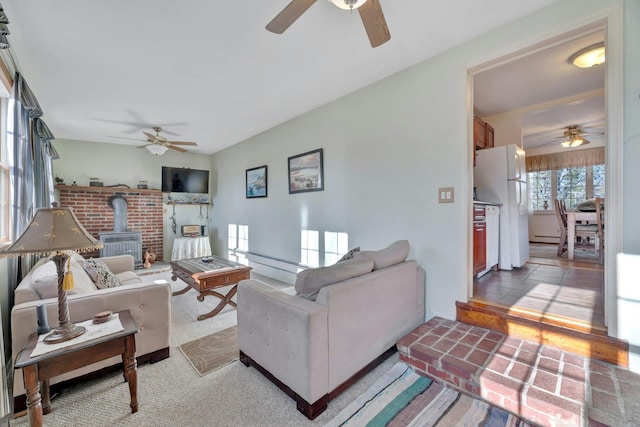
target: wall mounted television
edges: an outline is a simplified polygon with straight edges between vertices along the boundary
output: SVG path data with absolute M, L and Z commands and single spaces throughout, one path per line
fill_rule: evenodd
M 209 170 L 203 170 L 163 166 L 162 169 L 162 192 L 197 193 L 207 194 L 209 189 Z

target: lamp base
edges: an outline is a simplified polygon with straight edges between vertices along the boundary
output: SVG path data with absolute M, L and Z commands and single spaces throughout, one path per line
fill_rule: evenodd
M 49 344 L 53 344 L 63 342 L 77 337 L 81 335 L 87 331 L 83 326 L 79 326 L 74 324 L 67 324 L 66 326 L 53 329 L 51 333 L 44 338 L 44 343 Z

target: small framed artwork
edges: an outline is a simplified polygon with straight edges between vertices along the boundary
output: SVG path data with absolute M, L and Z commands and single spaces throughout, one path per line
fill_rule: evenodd
M 267 164 L 262 166 L 246 170 L 246 198 L 260 198 L 267 197 Z
M 317 149 L 312 151 L 289 157 L 288 161 L 289 194 L 304 192 L 319 191 L 324 191 L 323 166 L 323 149 Z

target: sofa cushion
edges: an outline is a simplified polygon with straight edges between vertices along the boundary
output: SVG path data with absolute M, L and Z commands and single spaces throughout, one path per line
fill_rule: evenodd
M 382 269 L 405 261 L 408 255 L 410 247 L 408 240 L 401 240 L 393 243 L 389 246 L 387 248 L 376 251 L 360 251 L 354 254 L 354 258 L 360 258 L 362 257 L 371 259 L 374 263 L 374 270 Z
M 97 274 L 98 278 L 96 285 L 99 289 L 110 288 L 120 286 L 121 284 L 117 277 L 106 265 L 102 260 L 96 259 L 85 260 L 85 265 L 89 266 L 95 270 Z
M 322 287 L 336 283 L 355 277 L 371 272 L 374 266 L 374 262 L 369 258 L 361 257 L 337 263 L 331 266 L 305 270 L 297 274 L 295 285 L 296 294 L 301 297 L 312 300 L 315 300 L 319 292 Z
M 58 293 L 58 282 L 57 269 L 53 261 L 48 261 L 34 268 L 31 278 L 34 290 L 36 291 L 40 299 L 53 298 L 57 297 Z M 96 288 L 82 267 L 76 260 L 72 259 L 70 264 L 70 268 L 73 275 L 74 288 L 66 292 L 69 294 L 74 294 L 90 292 L 94 291 Z
M 142 283 L 143 282 L 142 280 L 135 272 L 131 271 L 126 271 L 119 273 L 115 274 L 117 278 L 121 285 L 126 285 Z

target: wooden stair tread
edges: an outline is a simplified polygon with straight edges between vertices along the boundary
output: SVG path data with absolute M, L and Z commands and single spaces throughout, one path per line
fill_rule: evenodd
M 555 315 L 551 318 L 537 314 L 532 310 L 519 308 L 514 310 L 479 301 L 472 301 L 468 303 L 456 301 L 457 320 L 464 323 L 489 329 L 508 335 L 529 340 L 558 348 L 584 356 L 621 366 L 628 367 L 629 362 L 628 349 L 628 342 L 611 337 L 602 334 L 601 328 L 589 327 L 579 322 L 564 322 Z M 582 331 L 580 327 L 587 329 Z
M 606 336 L 607 332 L 606 326 L 549 312 L 542 312 L 535 309 L 519 306 L 507 306 L 494 301 L 488 301 L 474 296 L 468 303 L 480 307 L 491 307 L 498 311 L 546 324 L 550 324 L 589 333 Z

